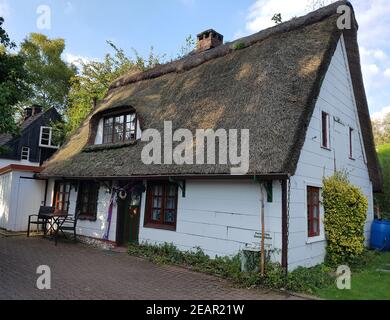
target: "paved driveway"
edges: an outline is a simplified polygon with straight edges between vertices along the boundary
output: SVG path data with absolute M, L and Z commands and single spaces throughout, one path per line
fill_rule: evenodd
M 180 268 L 169 266 L 160 266 L 141 259 L 129 256 L 125 253 L 120 253 L 95 249 L 79 244 L 66 243 L 60 242 L 56 248 L 53 242 L 39 238 L 12 237 L 6 238 L 0 236 L 0 299 L 143 299 L 147 300 L 156 299 L 183 299 L 187 300 L 200 299 L 230 299 L 234 300 L 263 299 L 293 299 L 292 296 L 266 291 L 242 289 L 234 288 L 225 280 Z M 38 265 L 48 265 L 51 269 L 51 290 L 38 290 L 35 285 L 39 276 L 36 272 Z

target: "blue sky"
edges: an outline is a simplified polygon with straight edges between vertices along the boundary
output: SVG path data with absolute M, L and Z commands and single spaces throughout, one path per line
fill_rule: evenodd
M 101 59 L 109 50 L 105 40 L 110 40 L 131 54 L 131 48 L 135 48 L 143 55 L 147 55 L 152 45 L 157 53 L 165 53 L 168 58 L 175 57 L 189 34 L 193 36 L 202 31 L 211 27 L 222 33 L 227 41 L 256 32 L 273 24 L 270 19 L 275 12 L 281 12 L 284 20 L 307 13 L 310 9 L 310 0 L 212 0 L 114 0 L 108 1 L 92 0 L 0 0 L 0 15 L 6 17 L 5 27 L 13 40 L 20 43 L 29 32 L 40 32 L 52 37 L 60 37 L 66 39 L 66 53 L 64 57 L 70 62 L 78 58 L 91 59 Z M 361 50 L 363 72 L 371 113 L 376 117 L 381 117 L 386 111 L 390 111 L 390 0 L 352 0 L 360 27 L 359 34 L 359 42 Z M 49 30 L 38 29 L 37 22 L 39 15 L 36 10 L 42 5 L 49 6 L 51 14 L 51 26 Z

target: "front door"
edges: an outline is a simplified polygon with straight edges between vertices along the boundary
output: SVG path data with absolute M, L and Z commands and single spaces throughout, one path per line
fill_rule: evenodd
M 140 202 L 135 195 L 128 193 L 126 197 L 122 199 L 118 197 L 118 210 L 117 233 L 117 245 L 126 245 L 129 243 L 138 243 L 138 238 L 140 218 Z

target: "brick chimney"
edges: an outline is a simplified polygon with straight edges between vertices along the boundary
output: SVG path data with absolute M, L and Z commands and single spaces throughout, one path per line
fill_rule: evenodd
M 43 108 L 41 106 L 37 105 L 33 105 L 32 108 L 32 114 L 33 116 L 38 114 L 41 113 Z
M 25 120 L 31 117 L 32 115 L 32 107 L 26 107 L 24 110 L 24 120 Z
M 200 52 L 206 51 L 213 48 L 217 47 L 223 44 L 223 35 L 222 35 L 214 30 L 213 29 L 209 29 L 197 35 L 197 41 L 198 39 L 197 47 L 197 51 Z

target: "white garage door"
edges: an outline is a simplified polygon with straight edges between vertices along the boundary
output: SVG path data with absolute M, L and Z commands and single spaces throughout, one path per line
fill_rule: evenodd
M 28 222 L 28 216 L 33 214 L 37 214 L 40 206 L 44 203 L 45 188 L 46 182 L 42 180 L 30 179 L 20 177 L 19 183 L 18 194 L 18 202 L 16 212 L 17 212 L 14 226 L 13 231 L 26 231 Z

